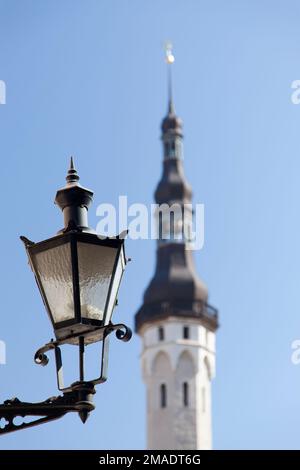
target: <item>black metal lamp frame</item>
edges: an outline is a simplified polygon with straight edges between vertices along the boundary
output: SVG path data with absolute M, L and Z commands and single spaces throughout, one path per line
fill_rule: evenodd
M 98 378 L 87 381 L 84 380 L 84 365 L 85 339 L 94 332 L 87 333 L 83 336 L 78 337 L 79 345 L 79 380 L 67 387 L 64 386 L 62 358 L 60 346 L 67 343 L 68 339 L 55 341 L 53 340 L 42 347 L 35 353 L 34 359 L 35 363 L 44 366 L 48 364 L 49 360 L 46 353 L 54 349 L 56 367 L 57 383 L 59 391 L 63 392 L 63 395 L 50 398 L 42 402 L 34 403 L 23 402 L 16 398 L 4 401 L 0 406 L 0 422 L 2 418 L 6 421 L 4 425 L 0 430 L 0 435 L 27 428 L 58 419 L 70 412 L 77 412 L 83 423 L 87 420 L 89 414 L 95 407 L 93 403 L 93 396 L 96 392 L 95 385 L 100 384 L 106 381 L 107 377 L 109 335 L 115 330 L 117 339 L 125 342 L 129 341 L 132 335 L 130 328 L 123 324 L 110 324 L 99 329 L 103 338 L 100 362 L 100 374 Z M 28 417 L 38 416 L 40 418 L 17 425 L 13 420 L 18 417 Z
M 71 229 L 49 239 L 36 243 L 32 242 L 22 235 L 21 239 L 25 246 L 32 269 L 34 273 L 39 290 L 49 317 L 58 340 L 69 338 L 69 343 L 74 344 L 78 344 L 78 337 L 87 331 L 94 330 L 94 335 L 91 334 L 87 335 L 88 342 L 92 342 L 101 340 L 102 327 L 108 324 L 110 319 L 107 317 L 110 295 L 114 281 L 118 263 L 120 256 L 125 256 L 120 252 L 123 250 L 124 240 L 118 236 L 114 238 L 108 238 L 102 239 L 95 234 L 82 232 L 77 229 Z M 88 244 L 94 246 L 102 246 L 116 250 L 115 262 L 112 271 L 111 278 L 102 320 L 91 319 L 83 317 L 81 311 L 81 297 L 79 273 L 78 260 L 78 243 Z M 70 255 L 72 275 L 72 288 L 73 294 L 74 318 L 62 321 L 56 323 L 49 303 L 37 268 L 34 259 L 34 255 L 47 250 L 58 247 L 64 245 L 68 245 L 70 251 Z
M 64 227 L 57 236 L 49 240 L 35 244 L 26 238 L 20 237 L 24 243 L 28 254 L 32 250 L 42 249 L 44 243 L 59 244 L 69 241 L 71 245 L 75 318 L 74 319 L 74 328 L 70 328 L 71 324 L 54 324 L 51 312 L 41 282 L 36 274 L 36 280 L 56 334 L 56 340 L 52 340 L 39 349 L 35 354 L 34 359 L 35 363 L 46 366 L 48 362 L 47 352 L 54 350 L 58 388 L 62 395 L 50 398 L 44 401 L 36 403 L 23 402 L 16 398 L 4 401 L 0 406 L 0 435 L 35 426 L 58 419 L 70 412 L 78 413 L 83 423 L 87 420 L 89 413 L 96 407 L 93 403 L 93 396 L 96 392 L 95 385 L 105 382 L 107 378 L 108 348 L 109 336 L 112 332 L 116 331 L 116 337 L 124 342 L 129 341 L 132 335 L 130 328 L 123 324 L 114 324 L 105 322 L 105 317 L 108 305 L 106 305 L 103 321 L 86 320 L 81 317 L 80 306 L 80 296 L 78 292 L 78 272 L 76 248 L 76 241 L 82 241 L 87 243 L 100 244 L 118 248 L 116 263 L 123 248 L 123 240 L 119 237 L 102 241 L 88 225 L 87 214 L 88 208 L 92 200 L 93 192 L 78 185 L 79 177 L 71 159 L 71 165 L 66 179 L 67 183 L 66 187 L 57 192 L 55 201 L 64 213 Z M 66 344 L 79 345 L 79 380 L 66 387 L 64 386 L 62 358 L 60 346 Z M 93 342 L 102 342 L 102 349 L 100 357 L 100 376 L 93 380 L 85 381 L 84 362 L 85 346 Z M 36 419 L 18 424 L 14 422 L 16 417 L 24 418 L 28 416 Z M 116 262 L 112 275 L 112 281 L 115 274 Z M 1 420 L 6 421 L 1 426 Z

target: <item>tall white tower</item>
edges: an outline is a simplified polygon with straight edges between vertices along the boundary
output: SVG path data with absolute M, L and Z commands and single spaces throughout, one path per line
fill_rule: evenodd
M 189 228 L 192 218 L 191 210 L 183 208 L 191 202 L 192 192 L 183 174 L 182 153 L 182 122 L 175 114 L 172 96 L 170 79 L 169 92 L 168 112 L 162 123 L 163 161 L 163 174 L 155 192 L 156 204 L 182 208 L 182 216 L 172 215 L 172 211 L 158 210 L 157 217 L 159 236 L 157 247 L 157 258 L 155 274 L 145 292 L 143 304 L 135 316 L 136 329 L 142 340 L 141 367 L 147 393 L 147 449 L 210 449 L 212 445 L 211 400 L 211 381 L 215 374 L 215 334 L 218 324 L 217 311 L 209 305 L 207 288 L 198 277 L 194 265 L 193 255 L 189 245 Z M 169 64 L 175 60 L 169 48 L 166 56 Z

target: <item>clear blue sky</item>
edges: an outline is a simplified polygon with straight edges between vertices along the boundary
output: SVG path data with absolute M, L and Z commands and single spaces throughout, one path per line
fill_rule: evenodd
M 69 156 L 74 154 L 82 183 L 95 190 L 95 203 L 90 212 L 91 224 L 96 225 L 95 207 L 101 202 L 117 202 L 119 195 L 128 195 L 129 201 L 151 203 L 154 189 L 161 172 L 160 122 L 166 110 L 166 74 L 161 47 L 166 39 L 172 39 L 175 48 L 174 89 L 177 113 L 184 119 L 185 139 L 185 171 L 194 191 L 194 202 L 203 202 L 206 208 L 205 247 L 196 257 L 199 272 L 209 287 L 211 303 L 219 309 L 221 326 L 217 336 L 217 376 L 213 386 L 214 448 L 300 448 L 299 428 L 300 412 L 300 368 L 291 364 L 291 342 L 300 336 L 300 107 L 291 103 L 291 81 L 300 78 L 300 4 L 296 1 L 275 1 L 121 0 L 43 0 L 0 0 L 0 78 L 7 84 L 7 105 L 0 106 L 1 216 L 2 227 L 0 250 L 1 310 L 0 339 L 7 342 L 7 365 L 0 365 L 0 400 L 16 396 L 24 400 L 39 400 L 57 394 L 53 365 L 41 368 L 33 364 L 33 352 L 51 337 L 52 333 L 18 236 L 23 234 L 36 241 L 53 235 L 62 225 L 61 213 L 53 204 L 55 192 L 63 184 Z M 98 387 L 95 411 L 84 427 L 76 415 L 71 415 L 57 422 L 0 438 L 0 448 L 69 448 L 143 448 L 145 444 L 145 397 L 139 366 L 140 341 L 135 337 L 129 344 L 111 341 L 108 383 Z M 155 243 L 150 241 L 128 241 L 127 252 L 133 259 L 124 277 L 115 318 L 131 324 L 154 267 Z M 68 353 L 66 369 L 78 360 L 76 349 Z

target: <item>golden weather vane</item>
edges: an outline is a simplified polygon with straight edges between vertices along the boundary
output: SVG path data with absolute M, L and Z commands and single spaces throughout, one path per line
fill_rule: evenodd
M 168 40 L 165 44 L 165 59 L 167 64 L 171 64 L 174 63 L 175 59 L 173 52 L 173 46 L 171 42 L 169 41 Z

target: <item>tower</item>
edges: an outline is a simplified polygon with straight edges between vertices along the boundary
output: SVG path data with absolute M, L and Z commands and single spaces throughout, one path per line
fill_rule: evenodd
M 144 294 L 143 303 L 135 317 L 135 327 L 142 340 L 141 367 L 147 395 L 147 449 L 210 449 L 212 445 L 211 406 L 211 381 L 215 374 L 215 334 L 218 324 L 217 311 L 209 305 L 207 288 L 197 275 L 194 264 L 193 252 L 190 248 L 189 236 L 192 219 L 192 211 L 190 207 L 192 192 L 185 178 L 183 168 L 183 144 L 182 121 L 176 116 L 173 102 L 170 64 L 175 60 L 171 49 L 168 45 L 166 56 L 168 64 L 169 82 L 169 94 L 167 116 L 162 120 L 163 170 L 162 175 L 155 192 L 155 200 L 159 207 L 178 207 L 182 209 L 180 217 L 167 210 L 157 210 L 156 215 L 158 230 L 155 273 Z

